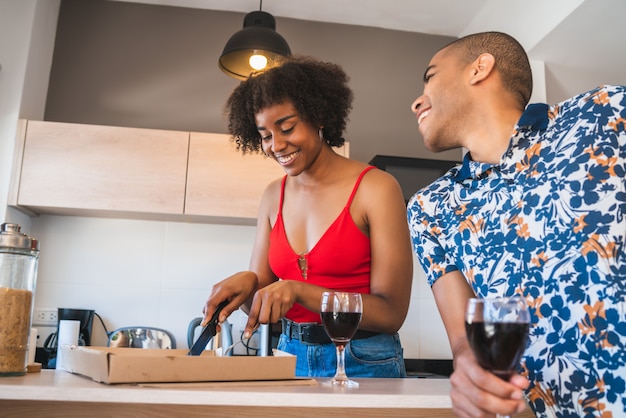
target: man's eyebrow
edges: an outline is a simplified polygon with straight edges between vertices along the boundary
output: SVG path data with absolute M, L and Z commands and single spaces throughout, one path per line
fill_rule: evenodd
M 435 67 L 435 65 L 431 65 L 427 67 L 424 73 L 423 80 L 425 82 L 427 82 L 427 75 L 429 71 Z
M 297 116 L 297 114 L 291 114 L 293 115 L 288 115 L 278 119 L 278 120 L 273 124 L 277 126 L 289 119 Z M 262 126 L 258 126 L 256 127 L 258 131 L 265 130 L 266 128 Z

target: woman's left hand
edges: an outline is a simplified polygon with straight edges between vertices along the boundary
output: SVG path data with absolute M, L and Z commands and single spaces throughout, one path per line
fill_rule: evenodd
M 244 332 L 244 337 L 248 338 L 259 325 L 278 322 L 296 302 L 297 298 L 296 288 L 299 282 L 283 280 L 280 280 L 260 289 L 255 293 L 250 310 L 248 314 L 248 320 Z

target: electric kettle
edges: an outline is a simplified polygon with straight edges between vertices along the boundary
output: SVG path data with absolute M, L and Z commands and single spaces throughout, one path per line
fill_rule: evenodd
M 3 223 L 0 227 L 0 376 L 24 375 L 27 371 L 29 338 L 34 304 L 34 293 L 35 289 L 39 254 L 39 244 L 37 240 L 21 232 L 21 228 L 19 224 Z

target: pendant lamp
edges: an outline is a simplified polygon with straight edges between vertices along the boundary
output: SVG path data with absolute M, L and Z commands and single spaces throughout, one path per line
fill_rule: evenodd
M 276 32 L 276 23 L 274 17 L 270 14 L 260 10 L 248 13 L 244 19 L 243 29 L 235 33 L 227 42 L 219 59 L 219 68 L 228 75 L 236 79 L 245 80 L 251 75 L 261 72 L 273 67 L 280 65 L 284 58 L 291 55 L 290 49 L 284 38 Z

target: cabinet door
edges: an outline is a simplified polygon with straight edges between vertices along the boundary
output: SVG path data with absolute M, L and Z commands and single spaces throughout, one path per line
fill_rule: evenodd
M 190 149 L 185 210 L 185 214 L 191 216 L 203 216 L 241 218 L 246 223 L 252 223 L 256 219 L 258 206 L 264 190 L 269 183 L 285 174 L 283 169 L 274 161 L 261 154 L 253 153 L 243 154 L 237 150 L 229 135 L 192 132 L 190 138 Z
M 229 135 L 192 132 L 190 136 L 190 146 L 185 213 L 189 218 L 207 216 L 221 218 L 228 218 L 227 223 L 255 224 L 258 208 L 263 192 L 270 182 L 285 175 L 284 170 L 273 160 L 260 153 L 249 153 L 245 155 L 237 150 Z M 348 157 L 349 143 L 342 147 L 334 150 L 339 154 Z
M 150 214 L 176 214 L 180 217 L 183 213 L 189 133 L 184 132 L 35 121 L 28 121 L 25 138 L 17 201 L 18 205 L 29 207 L 39 213 L 81 214 L 98 215 L 100 211 L 108 217 L 113 211 L 118 216 L 135 213 Z

